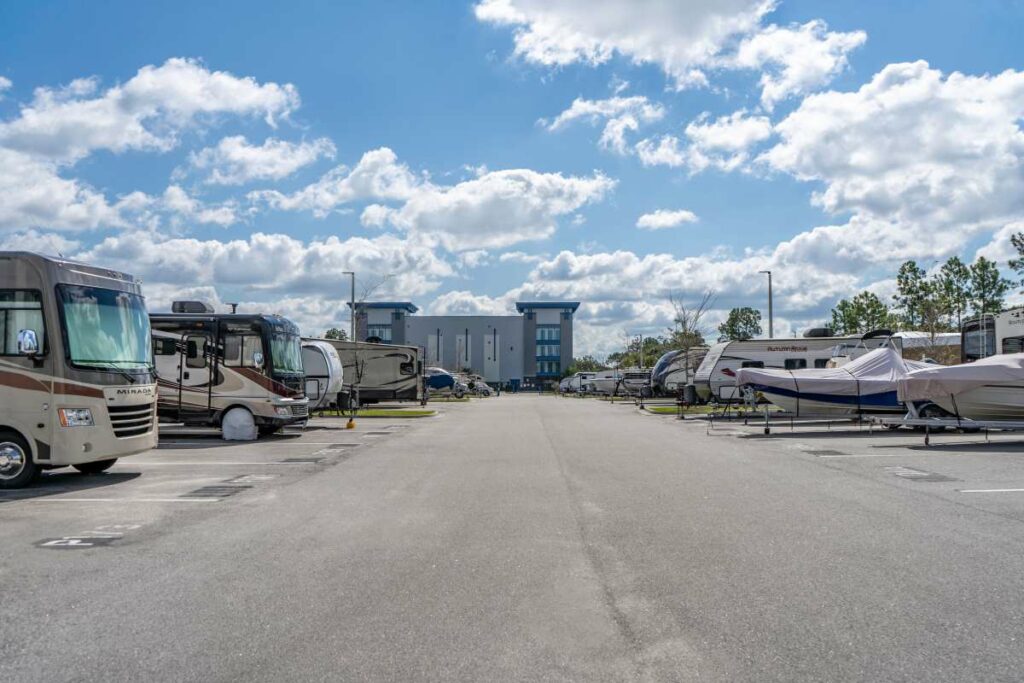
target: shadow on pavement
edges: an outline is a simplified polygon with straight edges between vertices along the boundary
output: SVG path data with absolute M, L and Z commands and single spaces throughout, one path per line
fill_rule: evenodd
M 131 473 L 109 472 L 90 475 L 81 474 L 75 470 L 69 468 L 54 472 L 44 472 L 35 484 L 27 488 L 10 490 L 0 490 L 0 503 L 31 499 L 60 494 L 86 491 L 128 482 L 140 476 L 137 472 Z

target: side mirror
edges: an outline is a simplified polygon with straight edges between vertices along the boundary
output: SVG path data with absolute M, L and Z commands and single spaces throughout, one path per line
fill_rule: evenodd
M 17 343 L 18 352 L 20 355 L 33 356 L 39 353 L 40 349 L 37 334 L 34 330 L 28 329 L 23 329 L 18 332 Z
M 253 352 L 253 362 L 254 366 L 260 368 L 263 366 L 264 358 L 263 353 L 259 351 Z

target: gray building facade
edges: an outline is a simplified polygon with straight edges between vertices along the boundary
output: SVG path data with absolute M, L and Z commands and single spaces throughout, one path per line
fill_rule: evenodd
M 573 317 L 579 302 L 516 302 L 517 315 L 489 316 L 416 316 L 418 308 L 410 302 L 367 302 L 356 304 L 356 321 L 357 339 L 419 346 L 423 351 L 426 364 L 454 371 L 470 371 L 481 375 L 490 383 L 530 386 L 558 379 L 573 360 Z

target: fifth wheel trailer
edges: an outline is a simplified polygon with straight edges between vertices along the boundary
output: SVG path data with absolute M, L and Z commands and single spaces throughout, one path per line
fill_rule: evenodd
M 374 403 L 385 401 L 422 401 L 424 397 L 423 364 L 420 347 L 380 343 L 356 342 L 328 339 L 303 338 L 304 342 L 326 342 L 336 349 L 342 361 L 344 376 L 344 389 L 339 402 L 342 408 L 347 408 L 357 388 L 359 404 Z
M 27 252 L 0 252 L 0 488 L 15 488 L 29 484 L 41 470 L 71 465 L 87 474 L 106 470 L 119 458 L 148 451 L 157 445 L 155 376 L 150 354 L 150 326 L 139 283 L 129 274 Z

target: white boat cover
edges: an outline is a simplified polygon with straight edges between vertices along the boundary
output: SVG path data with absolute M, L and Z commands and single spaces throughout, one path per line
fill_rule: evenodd
M 776 390 L 788 395 L 842 402 L 858 405 L 862 397 L 891 394 L 886 403 L 895 403 L 896 382 L 912 371 L 936 367 L 932 364 L 906 360 L 891 347 L 883 347 L 869 352 L 838 368 L 786 370 L 780 369 L 743 368 L 736 371 L 736 386 L 761 387 L 768 391 Z
M 1024 384 L 1024 353 L 996 355 L 970 363 L 951 366 L 931 366 L 913 372 L 898 382 L 897 389 L 899 398 L 903 401 L 932 400 L 937 397 L 953 396 L 985 386 L 993 385 Z

